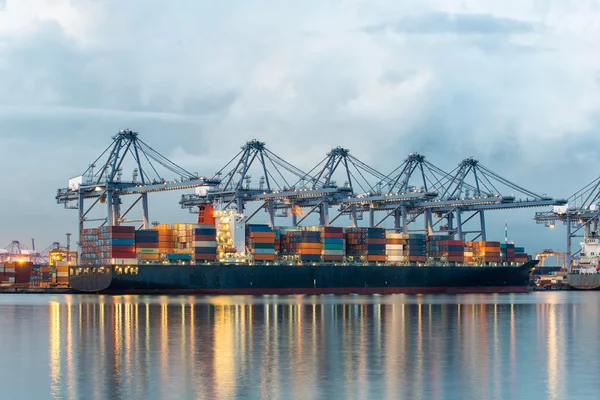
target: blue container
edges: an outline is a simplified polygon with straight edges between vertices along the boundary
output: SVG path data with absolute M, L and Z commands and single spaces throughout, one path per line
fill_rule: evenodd
M 175 260 L 179 260 L 180 258 L 180 254 L 167 254 L 167 259 L 172 261 Z
M 135 244 L 135 239 L 111 239 L 107 242 L 111 245 L 114 246 L 134 246 Z
M 448 251 L 464 251 L 464 246 L 448 246 Z
M 216 247 L 207 248 L 203 247 L 196 247 L 195 246 L 194 251 L 196 254 L 216 254 Z
M 179 254 L 179 259 L 182 260 L 190 260 L 192 259 L 192 255 L 187 253 L 183 254 Z
M 367 250 L 369 254 L 376 252 L 380 252 L 383 251 L 385 252 L 385 248 L 386 248 L 385 244 L 368 244 L 367 246 Z
M 323 238 L 323 243 L 326 244 L 343 244 L 343 238 Z
M 196 228 L 194 229 L 193 230 L 193 234 L 196 235 L 216 235 L 216 229 L 212 228 Z
M 314 261 L 319 261 L 321 260 L 321 256 L 319 255 L 313 255 L 304 254 L 300 255 L 300 260 L 303 261 L 309 261 L 307 262 Z
M 370 238 L 385 238 L 385 229 L 381 228 L 367 228 L 367 237 Z
M 263 224 L 247 224 L 246 227 L 246 231 L 249 232 L 273 232 L 273 230 L 269 225 Z

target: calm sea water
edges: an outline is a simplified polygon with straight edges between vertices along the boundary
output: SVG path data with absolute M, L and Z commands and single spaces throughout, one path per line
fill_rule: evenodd
M 600 399 L 600 293 L 557 292 L 512 295 L 364 296 L 296 296 L 234 297 L 140 296 L 0 295 L 0 397 L 6 399 L 440 399 Z

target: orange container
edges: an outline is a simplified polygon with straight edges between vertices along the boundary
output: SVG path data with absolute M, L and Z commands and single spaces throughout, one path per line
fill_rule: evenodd
M 276 234 L 275 232 L 250 232 L 249 237 L 253 239 L 258 238 L 268 238 L 274 240 L 275 240 Z
M 274 237 L 270 238 L 266 237 L 255 237 L 250 240 L 254 243 L 275 243 L 275 239 Z
M 319 250 L 319 254 L 322 248 L 322 244 L 320 243 L 299 243 L 299 249 L 306 249 L 306 250 L 310 249 L 314 249 Z
M 367 261 L 381 262 L 385 262 L 387 258 L 386 257 L 385 255 L 368 255 L 367 257 Z
M 311 255 L 321 255 L 321 249 L 299 249 L 298 254 Z
M 160 256 L 159 254 L 138 254 L 138 259 L 141 260 L 147 260 L 145 261 L 152 260 L 159 260 Z
M 275 259 L 275 254 L 254 254 L 254 256 L 253 257 L 255 261 L 274 261 Z

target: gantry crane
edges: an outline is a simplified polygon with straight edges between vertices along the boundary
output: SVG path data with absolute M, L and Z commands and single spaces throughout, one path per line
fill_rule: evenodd
M 551 211 L 537 212 L 534 218 L 537 224 L 542 224 L 550 228 L 554 228 L 557 222 L 562 222 L 566 227 L 566 264 L 569 268 L 572 260 L 576 258 L 581 249 L 573 251 L 572 246 L 572 239 L 578 237 L 586 237 L 598 231 L 598 223 L 600 216 L 600 177 L 598 177 L 569 197 L 565 203 L 554 207 Z
M 70 180 L 67 188 L 59 189 L 56 196 L 57 203 L 62 204 L 69 209 L 77 209 L 79 214 L 79 243 L 81 243 L 81 235 L 86 222 L 94 221 L 107 226 L 119 225 L 125 223 L 141 223 L 145 229 L 149 229 L 149 216 L 148 193 L 195 188 L 202 186 L 213 186 L 220 183 L 219 178 L 205 178 L 192 173 L 170 161 L 140 139 L 137 133 L 125 128 L 112 137 L 113 141 L 82 175 Z M 104 203 L 106 208 L 106 218 L 89 218 L 89 213 L 100 203 Z M 141 200 L 142 218 L 135 220 L 124 219 Z M 121 199 L 124 195 L 137 197 L 125 212 L 121 212 Z M 131 168 L 132 179 L 127 181 L 122 179 L 123 171 L 127 166 Z M 159 173 L 160 169 L 176 175 L 175 179 L 167 180 Z M 86 200 L 92 201 L 92 205 L 86 208 Z
M 502 177 L 471 158 L 464 159 L 453 171 L 448 173 L 426 160 L 424 156 L 417 153 L 410 153 L 403 163 L 389 174 L 383 174 L 352 155 L 348 149 L 337 147 L 328 152 L 325 158 L 306 173 L 267 149 L 264 142 L 253 140 L 242 146 L 241 151 L 215 175 L 221 180 L 221 184 L 191 195 L 183 195 L 179 204 L 193 212 L 197 206 L 216 203 L 225 208 L 235 205 L 238 213 L 244 213 L 246 202 L 263 202 L 246 220 L 253 218 L 259 210 L 264 209 L 268 214 L 269 224 L 274 226 L 275 210 L 283 210 L 286 217 L 289 210 L 306 209 L 299 221 L 297 212 L 292 212 L 292 224 L 299 225 L 314 212 L 318 212 L 321 225 L 327 226 L 343 215 L 348 215 L 355 227 L 366 211 L 369 215 L 369 226 L 381 225 L 389 217 L 394 216 L 394 227 L 397 231 L 408 232 L 409 226 L 422 216 L 425 222 L 423 231 L 429 233 L 442 232 L 465 239 L 467 234 L 474 234 L 473 240 L 486 240 L 484 211 L 492 210 L 560 205 L 566 201 L 555 200 L 545 195 L 539 195 Z M 250 187 L 251 176 L 250 171 L 252 166 L 260 175 L 260 187 Z M 477 216 L 478 230 L 466 231 L 463 227 Z M 338 215 L 330 219 L 328 210 L 332 207 L 338 207 Z M 374 214 L 381 211 L 386 215 L 376 224 Z M 514 191 L 523 197 L 518 199 L 505 191 Z M 336 178 L 340 178 L 345 182 L 338 185 Z

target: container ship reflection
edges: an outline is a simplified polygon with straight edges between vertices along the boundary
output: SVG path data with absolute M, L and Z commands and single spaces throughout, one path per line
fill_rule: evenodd
M 517 314 L 534 311 L 521 304 L 426 304 L 421 297 L 413 298 L 410 303 L 403 303 L 400 296 L 392 296 L 389 303 L 354 302 L 352 296 L 341 299 L 348 304 L 330 303 L 319 297 L 311 298 L 299 297 L 266 297 L 262 299 L 217 297 L 200 302 L 194 297 L 99 297 L 91 303 L 53 303 L 49 305 L 49 340 L 51 393 L 56 398 L 167 398 L 174 393 L 186 393 L 198 399 L 240 398 L 281 398 L 291 393 L 299 398 L 326 397 L 370 398 L 414 398 L 423 393 L 441 397 L 456 384 L 478 397 L 519 397 L 517 388 L 524 378 L 516 372 L 526 355 L 516 352 L 523 326 L 516 326 Z M 549 396 L 560 398 L 566 391 L 559 378 L 565 373 L 564 355 L 557 344 L 572 313 L 559 312 L 556 304 L 547 304 L 541 312 L 549 317 L 550 325 L 537 326 L 538 343 L 546 343 L 546 349 L 541 349 L 548 374 L 547 391 Z M 507 359 L 502 366 L 496 360 Z

